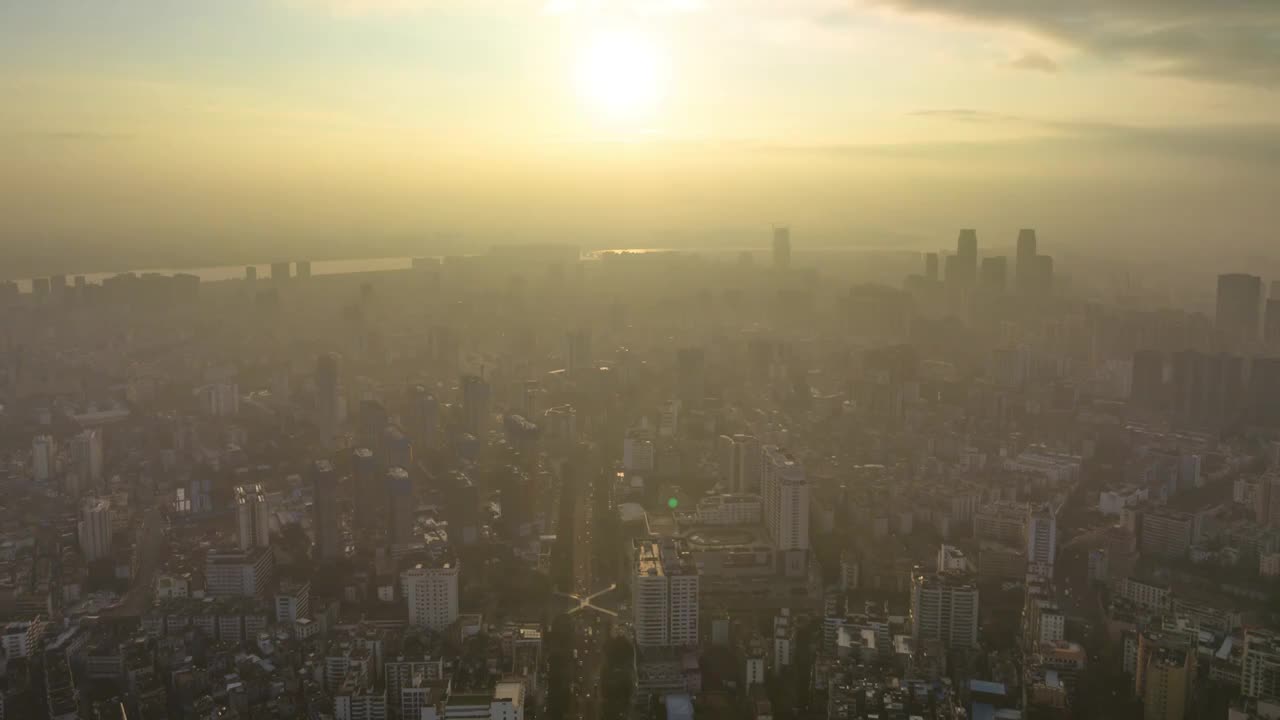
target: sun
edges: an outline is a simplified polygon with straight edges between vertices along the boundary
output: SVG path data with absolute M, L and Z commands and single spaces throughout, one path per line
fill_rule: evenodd
M 577 89 L 582 99 L 591 111 L 609 121 L 626 122 L 642 120 L 650 116 L 660 103 L 663 89 L 663 65 L 661 55 L 653 41 L 643 33 L 629 30 L 613 30 L 597 33 L 582 47 L 576 62 Z

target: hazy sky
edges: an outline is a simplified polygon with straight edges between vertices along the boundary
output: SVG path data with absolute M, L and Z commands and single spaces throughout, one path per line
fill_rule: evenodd
M 1270 0 L 488 0 L 17 0 L 0 3 L 0 236 L 12 251 L 57 240 L 95 247 L 209 247 L 212 241 L 266 256 L 275 242 L 330 247 L 364 237 L 417 237 L 441 233 L 483 240 L 561 237 L 585 244 L 730 241 L 755 232 L 763 244 L 770 222 L 791 222 L 798 245 L 901 233 L 938 246 L 952 241 L 954 227 L 978 226 L 983 245 L 1009 245 L 1018 226 L 1038 226 L 1045 243 L 1130 248 L 1153 241 L 1262 249 L 1277 246 L 1280 187 L 1280 2 Z

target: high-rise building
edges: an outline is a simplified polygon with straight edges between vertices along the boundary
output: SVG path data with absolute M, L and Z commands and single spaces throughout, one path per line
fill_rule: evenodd
M 1166 405 L 1166 393 L 1164 377 L 1165 369 L 1165 354 L 1156 350 L 1139 350 L 1134 353 L 1132 363 L 1130 396 L 1133 403 L 1139 407 L 1151 410 L 1163 409 Z
M 1248 399 L 1250 414 L 1252 421 L 1261 425 L 1274 427 L 1280 424 L 1280 357 L 1261 358 L 1254 357 L 1251 364 Z
M 1221 340 L 1231 347 L 1257 340 L 1260 324 L 1260 311 L 1262 303 L 1262 282 L 1260 277 L 1241 273 L 1231 273 L 1218 275 L 1215 315 L 1215 328 Z
M 761 490 L 765 525 L 777 551 L 807 550 L 809 546 L 809 487 L 803 465 L 788 452 L 775 446 L 765 446 L 762 451 Z
M 1056 511 L 1047 505 L 1028 508 L 1026 523 L 1026 559 L 1029 564 L 1049 569 L 1049 577 L 1052 577 L 1052 568 L 1055 562 L 1056 554 Z
M 317 411 L 322 440 L 326 447 L 330 445 L 337 433 L 340 417 L 340 385 L 339 377 L 341 356 L 336 353 L 326 353 L 319 356 L 316 363 L 315 381 L 317 397 Z
M 1154 629 L 1148 629 L 1139 633 L 1134 661 L 1134 694 L 1143 700 L 1143 717 L 1148 720 L 1180 720 L 1186 716 L 1186 712 L 1196 675 L 1196 650 L 1194 644 L 1186 637 L 1178 633 L 1164 633 Z
M 1034 282 L 1032 265 L 1038 253 L 1036 231 L 1029 228 L 1020 229 L 1017 240 L 1015 262 L 1015 283 L 1020 294 L 1031 294 L 1031 286 Z
M 425 628 L 439 632 L 445 630 L 457 620 L 459 611 L 458 588 L 459 564 L 454 558 L 432 563 L 419 563 L 413 568 L 404 571 L 401 575 L 402 590 L 408 607 L 409 621 L 412 626 Z
M 773 244 L 772 248 L 773 260 L 773 264 L 776 269 L 785 270 L 790 268 L 791 264 L 791 250 L 790 227 L 775 227 L 773 230 Z
M 590 367 L 592 361 L 591 342 L 591 333 L 589 329 L 577 329 L 566 334 L 564 345 L 564 368 L 567 374 L 572 376 Z
M 275 613 L 277 622 L 284 624 L 292 625 L 301 619 L 310 617 L 310 582 L 285 579 L 280 582 L 275 597 Z
M 103 498 L 86 498 L 81 507 L 81 519 L 78 526 L 78 532 L 81 551 L 86 561 L 91 562 L 110 555 L 112 543 L 112 514 L 109 501 Z
M 1243 408 L 1244 399 L 1244 366 L 1242 357 L 1227 354 L 1209 355 L 1190 350 L 1172 354 L 1172 377 L 1169 390 L 1171 410 L 1177 418 L 1191 425 L 1215 427 L 1234 420 Z
M 1031 275 L 1031 284 L 1029 289 L 1032 294 L 1043 295 L 1052 295 L 1054 283 L 1054 262 L 1052 256 L 1040 254 L 1030 261 Z
M 408 392 L 405 428 L 414 445 L 422 450 L 436 447 L 439 442 L 439 403 L 431 392 L 424 385 L 411 385 Z
M 957 575 L 928 573 L 918 568 L 912 573 L 911 620 L 911 636 L 917 648 L 922 641 L 933 640 L 941 641 L 948 650 L 977 648 L 978 642 L 978 625 L 979 597 L 978 588 Z
M 313 497 L 313 532 L 317 558 L 322 561 L 332 561 L 340 559 L 343 554 L 343 544 L 338 512 L 338 478 L 333 465 L 327 460 L 316 460 L 311 470 Z
M 487 432 L 490 418 L 490 386 L 482 377 L 475 375 L 466 375 L 461 379 L 462 390 L 463 430 L 477 437 L 481 437 Z
M 378 470 L 377 461 L 370 449 L 362 447 L 354 449 L 352 454 L 354 522 L 356 529 L 363 533 L 371 533 L 382 527 L 382 520 L 377 509 L 385 502 L 384 495 L 385 488 L 379 486 L 377 482 Z
M 948 273 L 946 279 L 948 285 L 960 287 L 973 287 L 977 279 L 978 265 L 978 243 L 975 229 L 960 229 L 957 241 L 957 250 L 953 260 L 948 260 Z
M 1265 306 L 1264 327 L 1264 340 L 1270 347 L 1280 346 L 1280 281 L 1272 281 Z
M 238 414 L 239 404 L 239 392 L 238 385 L 234 383 L 213 383 L 200 388 L 200 398 L 203 410 L 207 414 L 214 417 L 230 417 Z
M 401 546 L 412 544 L 416 508 L 411 477 L 404 467 L 397 466 L 388 469 L 385 476 L 386 494 L 389 507 L 389 526 L 392 544 Z
M 311 277 L 311 261 L 298 261 L 295 263 L 296 277 L 300 279 L 306 279 Z
M 939 273 L 939 256 L 937 252 L 925 253 L 925 276 L 927 280 L 934 283 L 938 282 L 940 278 Z
M 57 455 L 56 444 L 52 436 L 48 435 L 38 435 L 33 438 L 32 449 L 32 465 L 33 477 L 36 482 L 47 482 L 56 471 L 56 459 Z
M 386 460 L 383 450 L 382 444 L 389 419 L 388 411 L 381 401 L 373 398 L 366 398 L 359 403 L 358 434 L 360 442 L 371 448 L 382 466 L 386 467 Z
M 760 493 L 759 481 L 761 469 L 760 454 L 760 444 L 754 436 L 739 434 L 732 436 L 721 436 L 718 440 L 718 463 L 726 494 Z
M 1193 540 L 1195 520 L 1194 515 L 1165 508 L 1157 508 L 1142 513 L 1140 522 L 1139 545 L 1140 552 L 1145 556 L 1164 558 L 1184 558 L 1189 551 Z
M 997 294 L 1003 293 L 1007 286 L 1007 259 L 1001 256 L 982 258 L 979 287 L 986 292 Z
M 213 549 L 206 554 L 205 569 L 206 593 L 213 597 L 260 597 L 272 582 L 274 568 L 272 551 L 267 548 L 257 547 L 244 550 L 234 549 Z
M 1245 634 L 1245 646 L 1242 659 L 1241 682 L 1241 693 L 1248 698 L 1280 697 L 1280 633 L 1259 628 L 1249 628 Z
M 640 647 L 691 647 L 697 645 L 699 638 L 699 579 L 695 564 L 670 540 L 657 541 L 638 540 L 635 546 L 636 563 L 632 580 L 635 643 Z
M 88 428 L 76 435 L 72 440 L 72 455 L 75 469 L 80 481 L 78 488 L 82 491 L 88 487 L 99 487 L 103 480 L 103 455 L 102 432 L 96 428 Z
M 255 547 L 270 547 L 270 508 L 261 485 L 242 485 L 234 488 L 234 500 L 236 509 L 238 528 L 238 543 L 241 550 L 246 550 Z
M 1280 297 L 1273 296 L 1266 301 L 1265 308 L 1264 333 L 1264 341 L 1270 346 L 1275 346 L 1280 345 Z
M 245 267 L 245 279 L 249 284 L 256 283 L 258 273 L 257 271 L 257 267 L 251 265 Z
M 393 425 L 386 425 L 382 431 L 382 436 L 379 446 L 381 454 L 381 464 L 385 467 L 397 466 L 408 469 L 414 467 L 413 445 L 400 427 Z
M 1195 662 L 1190 659 L 1190 651 L 1179 651 L 1163 647 L 1151 653 L 1147 660 L 1145 690 L 1143 697 L 1143 720 L 1182 720 L 1186 715 L 1190 690 L 1195 679 L 1191 672 Z
M 291 266 L 289 262 L 276 262 L 271 264 L 270 268 L 272 281 L 277 283 L 284 282 L 290 279 Z

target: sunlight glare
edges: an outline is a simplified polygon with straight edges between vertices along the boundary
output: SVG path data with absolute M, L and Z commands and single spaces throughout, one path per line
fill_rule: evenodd
M 640 119 L 654 110 L 661 99 L 663 74 L 660 54 L 652 41 L 644 35 L 634 31 L 610 31 L 595 34 L 578 55 L 576 69 L 578 91 L 591 110 L 612 121 L 632 121 Z

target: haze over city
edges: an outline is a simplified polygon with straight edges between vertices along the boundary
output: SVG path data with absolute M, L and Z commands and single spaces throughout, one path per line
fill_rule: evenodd
M 1280 0 L 41 0 L 0 3 L 0 720 L 1280 720 L 1280 58 Z

